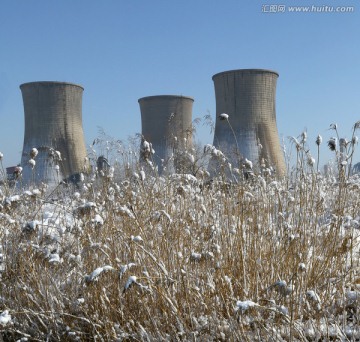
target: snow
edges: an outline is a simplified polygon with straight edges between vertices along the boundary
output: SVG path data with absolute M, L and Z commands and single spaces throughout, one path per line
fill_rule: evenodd
M 0 325 L 4 326 L 8 324 L 11 320 L 11 315 L 10 315 L 8 310 L 3 311 L 0 315 Z
M 125 284 L 124 289 L 126 290 L 130 288 L 132 284 L 137 283 L 137 277 L 135 276 L 130 276 L 127 280 Z
M 306 270 L 306 265 L 303 263 L 299 263 L 298 268 L 299 272 L 305 272 Z
M 32 220 L 34 221 L 30 221 L 26 224 L 25 229 L 30 231 L 34 231 L 38 226 L 39 224 L 40 226 L 41 222 L 37 220 Z
M 48 309 L 66 314 L 67 307 L 80 320 L 89 320 L 89 326 L 100 330 L 115 323 L 105 313 L 116 306 L 124 312 L 142 304 L 151 316 L 160 298 L 164 316 L 175 315 L 170 319 L 185 341 L 192 333 L 198 339 L 208 340 L 205 331 L 217 334 L 214 339 L 231 340 L 230 332 L 236 327 L 238 335 L 250 330 L 255 319 L 281 342 L 289 331 L 289 318 L 296 309 L 301 315 L 294 314 L 293 328 L 314 339 L 330 335 L 343 339 L 357 339 L 360 333 L 353 314 L 359 305 L 358 265 L 360 212 L 357 207 L 360 178 L 352 177 L 346 184 L 346 194 L 353 199 L 344 198 L 342 211 L 334 210 L 339 183 L 337 179 L 329 180 L 313 174 L 299 182 L 284 182 L 264 172 L 241 184 L 244 169 L 233 168 L 239 183 L 213 179 L 208 188 L 203 185 L 209 176 L 204 170 L 196 175 L 184 174 L 155 177 L 146 165 L 129 171 L 129 178 L 119 180 L 95 179 L 85 175 L 84 183 L 73 191 L 69 189 L 50 194 L 41 186 L 7 193 L 3 188 L 0 193 L 0 276 L 4 282 L 0 302 L 3 311 L 0 316 L 0 323 L 21 326 L 15 312 L 4 308 L 25 307 L 34 300 L 40 307 L 44 291 L 49 291 Z M 26 277 L 5 282 L 23 258 L 25 262 Z M 321 266 L 327 259 L 329 251 L 324 252 L 328 235 L 335 239 L 330 255 L 338 264 L 332 262 L 326 263 L 326 269 Z M 190 312 L 189 325 L 182 318 L 182 305 L 185 300 L 191 301 L 184 304 L 196 307 Z M 119 329 L 127 329 L 126 336 L 139 337 L 136 325 L 130 322 L 128 326 L 119 325 Z M 12 306 L 12 290 L 24 294 L 25 301 Z M 319 283 L 309 282 L 316 268 L 323 272 L 322 277 L 314 278 Z M 207 151 L 222 156 L 222 152 L 209 145 Z M 47 311 L 41 306 L 42 318 L 47 325 Z M 58 314 L 59 331 L 64 322 L 62 316 Z M 240 165 L 250 168 L 249 161 L 243 160 Z M 300 198 L 300 194 L 312 198 L 309 202 Z M 24 330 L 29 322 L 23 314 Z M 316 183 L 308 183 L 314 177 L 320 177 Z M 250 284 L 254 274 L 259 282 Z M 146 331 L 150 325 L 141 321 Z M 316 188 L 312 197 L 310 185 Z M 102 307 L 101 315 L 95 310 Z M 28 280 L 35 273 L 36 279 Z M 238 297 L 248 299 L 236 301 Z M 85 183 L 87 191 L 82 191 Z
M 135 219 L 135 218 L 134 214 L 130 211 L 130 209 L 125 206 L 121 206 L 121 205 L 117 207 L 117 210 L 122 214 L 129 217 L 129 218 L 134 219 Z
M 85 277 L 85 281 L 89 283 L 97 280 L 100 275 L 101 274 L 106 271 L 110 271 L 115 269 L 112 266 L 108 265 L 107 265 L 103 267 L 99 267 L 94 270 L 90 275 L 86 275 Z
M 250 300 L 245 300 L 247 301 L 238 301 L 237 300 L 235 309 L 236 313 L 238 311 L 243 314 L 250 308 L 259 306 L 258 304 Z
M 131 236 L 131 240 L 135 242 L 143 242 L 143 241 L 142 237 L 138 235 L 139 236 Z
M 92 218 L 92 222 L 96 223 L 94 224 L 100 226 L 104 224 L 104 219 L 98 214 L 96 214 L 94 218 L 93 220 Z
M 308 300 L 312 301 L 316 303 L 320 303 L 321 301 L 318 295 L 315 291 L 311 290 L 310 290 L 306 292 L 306 297 L 307 295 Z
M 348 301 L 349 304 L 354 304 L 358 301 L 360 306 L 360 292 L 358 291 L 347 291 L 346 293 L 346 297 Z
M 223 113 L 219 115 L 220 120 L 228 120 L 229 116 L 228 114 L 224 113 Z
M 195 261 L 200 261 L 202 257 L 202 254 L 200 253 L 192 252 L 190 256 L 190 260 Z
M 61 263 L 62 261 L 59 255 L 60 254 L 54 253 L 52 254 L 50 254 L 49 259 L 49 263 Z
M 120 267 L 120 278 L 122 277 L 124 273 L 130 269 L 132 267 L 137 265 L 134 263 L 128 263 L 130 264 L 122 265 Z

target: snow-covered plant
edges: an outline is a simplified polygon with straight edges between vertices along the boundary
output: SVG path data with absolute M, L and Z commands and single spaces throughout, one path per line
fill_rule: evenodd
M 316 172 L 309 142 L 315 139 L 303 134 L 291 140 L 298 155 L 294 172 L 283 178 L 278 177 L 263 160 L 258 169 L 255 161 L 241 159 L 240 165 L 231 165 L 222 152 L 210 145 L 201 150 L 200 155 L 223 160 L 230 175 L 215 174 L 210 177 L 206 169 L 193 173 L 161 175 L 140 162 L 139 154 L 115 141 L 95 142 L 89 160 L 94 166 L 75 187 L 62 183 L 54 193 L 41 185 L 24 189 L 17 187 L 6 193 L 5 184 L 0 184 L 0 334 L 8 340 L 32 339 L 37 340 L 194 340 L 251 341 L 358 339 L 360 216 L 360 176 L 349 174 L 340 179 L 338 174 L 326 175 Z M 109 157 L 109 167 L 102 175 L 96 167 L 97 153 Z M 198 154 L 188 149 L 186 156 L 191 163 L 197 162 Z M 346 143 L 348 156 L 357 139 L 351 138 Z M 253 171 L 253 175 L 245 180 L 244 170 Z M 312 148 L 321 146 L 319 141 Z

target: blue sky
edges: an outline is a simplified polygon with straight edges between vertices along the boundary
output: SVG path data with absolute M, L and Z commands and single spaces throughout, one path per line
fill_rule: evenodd
M 276 70 L 279 74 L 277 93 L 277 121 L 280 137 L 297 136 L 306 129 L 309 137 L 310 147 L 316 152 L 314 141 L 318 133 L 326 140 L 334 134 L 327 129 L 332 122 L 338 124 L 341 135 L 349 138 L 354 122 L 360 120 L 360 0 L 291 0 L 286 1 L 266 0 L 181 0 L 0 0 L 0 151 L 5 155 L 3 163 L 7 166 L 20 162 L 24 130 L 24 118 L 20 84 L 33 81 L 65 81 L 81 84 L 85 89 L 83 99 L 83 123 L 87 145 L 97 137 L 99 126 L 111 137 L 124 140 L 141 132 L 140 110 L 137 100 L 146 95 L 178 94 L 194 97 L 193 119 L 210 113 L 215 121 L 215 100 L 212 76 L 221 71 L 245 68 L 259 68 Z M 310 13 L 290 12 L 290 6 L 326 6 L 353 6 L 353 13 L 336 13 L 316 12 Z M 209 127 L 199 126 L 197 138 L 204 144 L 213 142 Z M 285 5 L 285 12 L 271 13 L 262 11 L 263 5 Z M 332 157 L 324 143 L 322 147 L 322 164 Z M 360 161 L 360 152 L 355 158 Z

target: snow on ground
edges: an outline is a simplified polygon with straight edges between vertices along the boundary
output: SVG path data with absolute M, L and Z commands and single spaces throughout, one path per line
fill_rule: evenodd
M 209 178 L 205 172 L 198 176 L 186 174 L 156 177 L 141 170 L 140 176 L 120 179 L 88 177 L 77 189 L 61 188 L 50 194 L 42 189 L 15 190 L 9 195 L 2 189 L 0 201 L 0 272 L 1 277 L 0 330 L 5 335 L 18 338 L 32 336 L 42 339 L 46 336 L 82 340 L 96 335 L 113 341 L 125 338 L 168 340 L 175 336 L 184 340 L 202 339 L 213 340 L 254 340 L 299 341 L 336 338 L 343 341 L 359 339 L 360 275 L 359 263 L 360 227 L 359 177 L 354 176 L 341 183 L 338 179 L 313 173 L 301 174 L 300 178 L 280 180 L 266 174 L 253 175 L 240 183 Z

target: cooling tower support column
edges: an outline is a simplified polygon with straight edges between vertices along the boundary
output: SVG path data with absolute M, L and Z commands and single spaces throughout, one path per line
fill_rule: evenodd
M 87 165 L 86 156 L 87 156 L 82 125 L 82 100 L 83 88 L 75 84 L 59 82 L 33 82 L 20 85 L 23 99 L 25 119 L 25 130 L 23 150 L 21 164 L 23 168 L 23 180 L 24 184 L 44 182 L 50 184 L 57 183 L 63 179 L 72 178 L 84 171 Z M 31 148 L 36 148 L 39 152 L 35 159 L 36 164 L 33 170 L 29 162 Z
M 267 166 L 274 166 L 278 174 L 283 175 L 286 171 L 286 167 L 282 150 L 280 144 L 276 122 L 275 99 L 278 73 L 269 70 L 255 69 L 241 69 L 239 70 L 227 71 L 216 74 L 212 78 L 214 82 L 216 99 L 216 123 L 214 135 L 214 146 L 222 151 L 229 159 L 234 167 L 241 165 L 243 159 L 247 158 L 255 165 L 259 165 L 263 160 Z M 218 116 L 223 113 L 229 114 L 228 120 L 222 120 Z
M 176 160 L 176 154 L 181 153 L 192 147 L 192 108 L 194 100 L 192 97 L 169 95 L 162 95 L 158 96 L 141 97 L 138 101 L 140 106 L 142 126 L 142 136 L 147 142 L 151 143 L 155 153 L 152 157 L 158 167 L 159 173 L 162 173 L 164 164 L 168 172 L 174 171 L 179 172 L 183 171 L 181 160 Z M 173 155 L 174 159 L 170 160 Z

